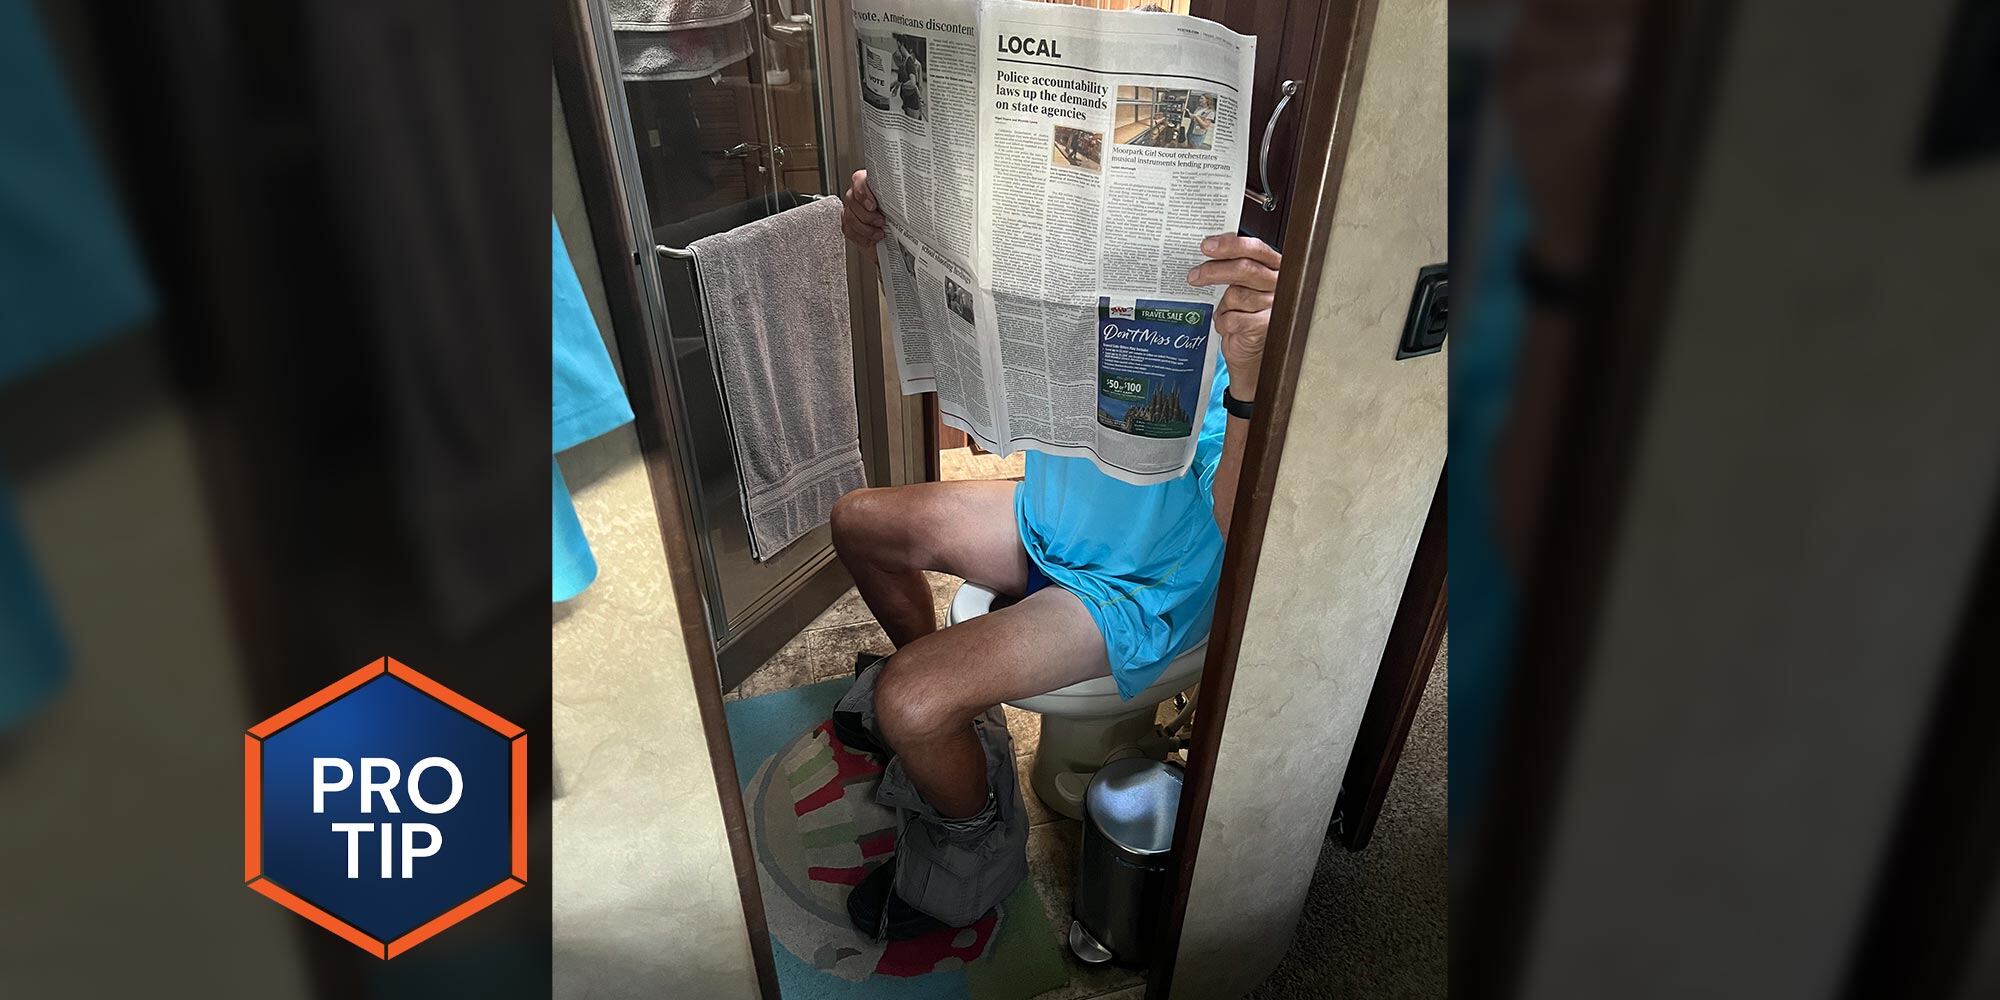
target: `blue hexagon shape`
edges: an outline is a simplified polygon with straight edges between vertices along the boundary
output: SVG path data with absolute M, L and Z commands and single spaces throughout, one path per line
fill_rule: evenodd
M 382 658 L 250 729 L 245 736 L 245 884 L 379 957 L 390 959 L 526 884 L 525 736 L 519 728 L 390 657 Z

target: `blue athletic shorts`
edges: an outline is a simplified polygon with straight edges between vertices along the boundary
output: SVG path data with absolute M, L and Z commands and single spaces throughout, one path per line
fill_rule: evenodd
M 1112 674 L 1122 696 L 1129 699 L 1155 681 L 1168 662 L 1207 637 L 1222 560 L 1222 537 L 1214 519 L 1212 489 L 1227 419 L 1221 399 L 1229 378 L 1220 357 L 1191 468 L 1177 480 L 1138 487 L 1103 474 L 1090 460 L 1028 452 L 1025 476 L 1015 493 L 1017 527 L 1031 562 L 1027 592 L 1052 584 L 1077 594 L 1103 633 Z

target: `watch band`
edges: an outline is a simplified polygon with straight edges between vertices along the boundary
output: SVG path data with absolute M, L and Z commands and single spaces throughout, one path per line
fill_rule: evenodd
M 1254 401 L 1244 401 L 1236 398 L 1230 390 L 1226 385 L 1223 399 L 1224 407 L 1229 416 L 1245 419 L 1250 419 L 1254 411 Z

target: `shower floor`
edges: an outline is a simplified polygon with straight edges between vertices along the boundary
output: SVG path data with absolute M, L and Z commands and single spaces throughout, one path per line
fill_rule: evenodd
M 856 651 L 887 652 L 893 647 L 855 591 L 850 589 L 802 632 L 724 697 L 727 702 L 850 675 Z M 1028 788 L 1028 770 L 1039 733 L 1040 716 L 1008 707 L 1004 709 L 1015 746 L 1016 763 L 1031 828 L 1028 847 L 1031 875 L 1047 909 L 1050 925 L 1059 934 L 1066 934 L 1081 830 L 1078 822 L 1053 813 Z M 1069 955 L 1065 945 L 1063 953 L 1069 978 L 1065 986 L 1041 995 L 1038 1000 L 1139 1000 L 1145 990 L 1142 973 L 1110 966 L 1089 967 Z M 941 623 L 943 611 L 961 579 L 940 573 L 927 573 Z

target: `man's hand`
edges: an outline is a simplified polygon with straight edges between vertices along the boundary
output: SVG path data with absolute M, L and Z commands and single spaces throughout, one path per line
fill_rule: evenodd
M 1231 234 L 1218 234 L 1204 239 L 1201 250 L 1209 260 L 1189 271 L 1188 284 L 1195 286 L 1227 285 L 1212 323 L 1228 366 L 1230 395 L 1247 403 L 1254 400 L 1282 256 L 1259 239 Z M 1213 513 L 1225 538 L 1229 531 L 1245 445 L 1247 420 L 1226 420 L 1226 432 L 1213 483 Z
M 842 229 L 848 240 L 864 252 L 871 250 L 886 234 L 886 218 L 880 211 L 875 197 L 868 183 L 866 170 L 857 170 L 852 176 L 849 189 L 841 196 L 843 207 L 841 221 Z
M 1214 318 L 1214 329 L 1221 338 L 1220 349 L 1228 365 L 1231 396 L 1246 402 L 1253 401 L 1282 257 L 1260 239 L 1232 234 L 1218 234 L 1204 239 L 1201 252 L 1211 259 L 1189 271 L 1188 284 L 1195 286 L 1227 285 Z

